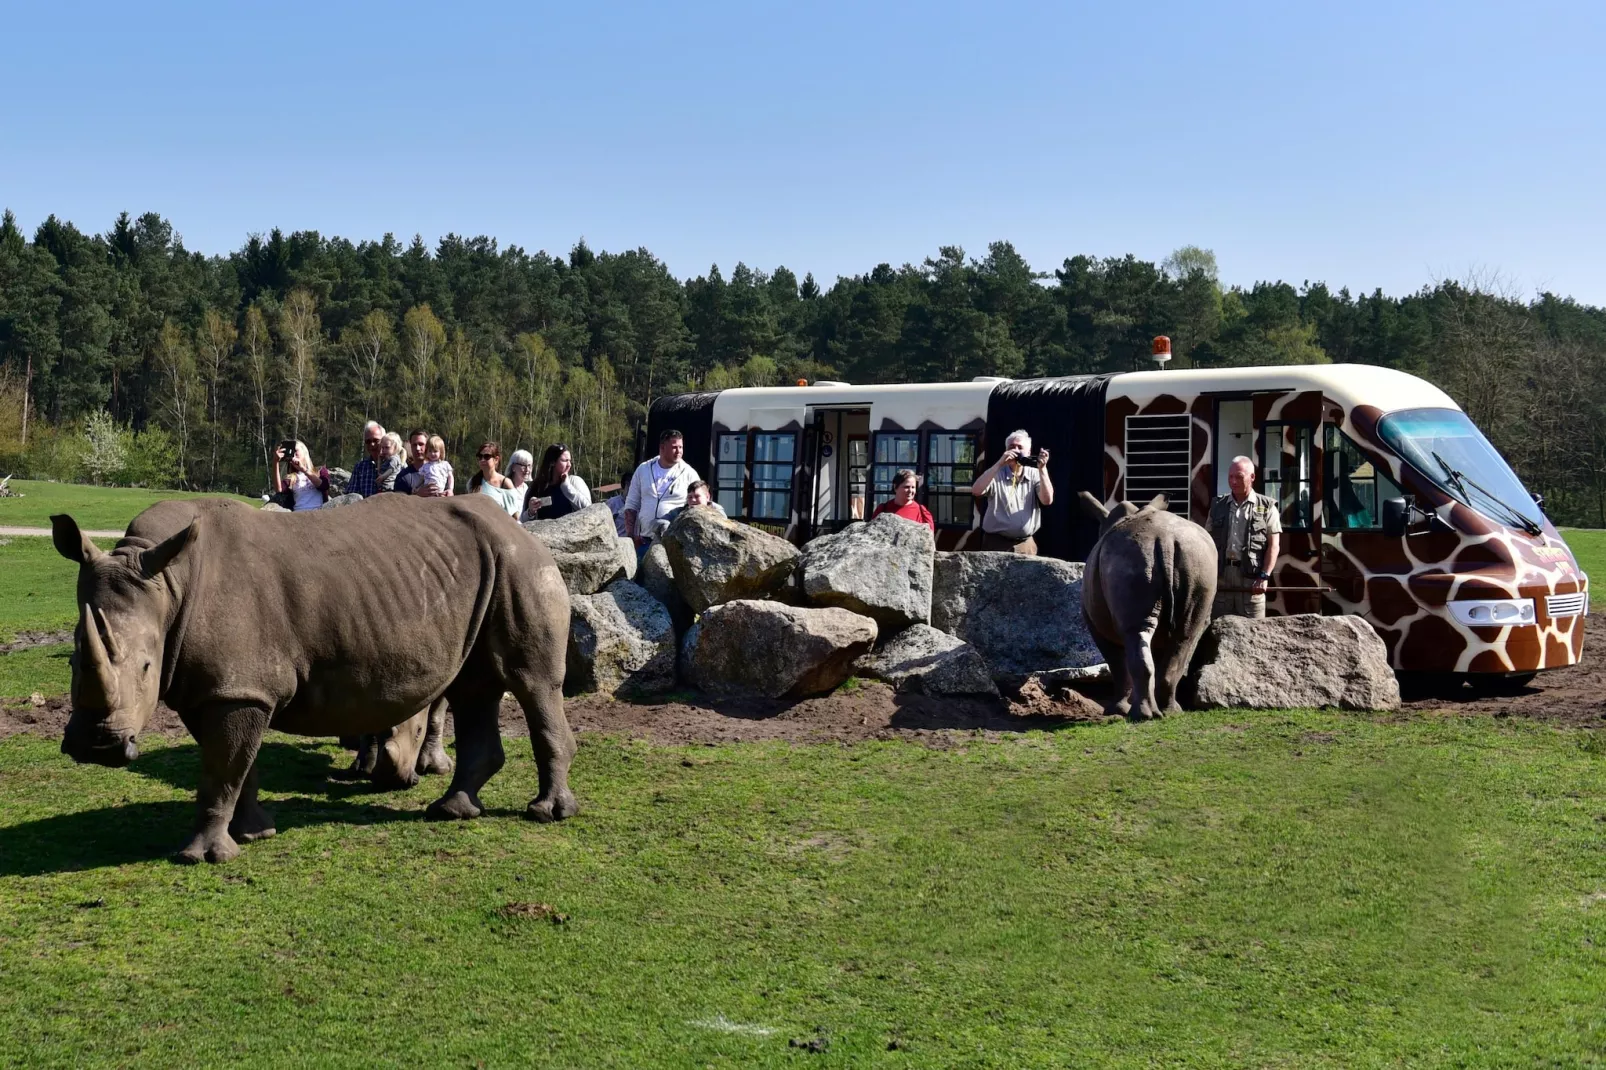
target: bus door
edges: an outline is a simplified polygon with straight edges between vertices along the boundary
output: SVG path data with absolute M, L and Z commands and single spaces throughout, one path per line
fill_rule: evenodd
M 799 511 L 804 527 L 803 540 L 840 531 L 850 522 L 866 518 L 865 489 L 870 412 L 868 407 L 811 406 L 807 426 L 809 431 L 803 456 L 808 475 L 799 481 L 800 492 L 806 496 Z
M 1392 624 L 1398 616 L 1416 612 L 1416 607 L 1404 593 L 1403 581 L 1413 569 L 1402 538 L 1383 532 L 1382 503 L 1403 494 L 1385 470 L 1381 470 L 1341 428 L 1341 411 L 1323 427 L 1322 458 L 1323 480 L 1321 511 L 1323 516 L 1322 577 L 1327 589 L 1323 611 L 1330 614 L 1365 613 L 1376 624 Z M 1379 582 L 1397 597 L 1375 597 L 1380 591 L 1369 591 L 1368 571 Z M 1398 582 L 1389 582 L 1388 576 L 1398 577 Z
M 1266 609 L 1271 616 L 1322 612 L 1323 581 L 1321 564 L 1322 520 L 1319 506 L 1320 395 L 1257 395 L 1249 400 L 1255 412 L 1256 454 L 1248 454 L 1257 460 L 1257 489 L 1278 503 L 1282 528 L 1278 558 L 1273 567 Z M 1220 467 L 1220 479 L 1225 485 L 1225 466 Z

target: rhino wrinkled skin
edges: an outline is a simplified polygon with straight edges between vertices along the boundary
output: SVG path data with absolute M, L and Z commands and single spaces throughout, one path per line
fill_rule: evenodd
M 178 860 L 221 862 L 238 855 L 238 844 L 274 834 L 273 821 L 257 802 L 256 756 L 266 729 L 313 736 L 385 733 L 404 722 L 418 727 L 444 696 L 454 711 L 459 755 L 451 784 L 426 815 L 436 819 L 472 818 L 484 811 L 477 793 L 504 762 L 497 707 L 504 692 L 512 692 L 526 713 L 539 774 L 539 794 L 526 811 L 533 820 L 561 820 L 579 809 L 567 781 L 575 747 L 561 695 L 570 613 L 567 591 L 548 550 L 482 494 L 432 500 L 383 494 L 354 508 L 266 516 L 241 502 L 218 499 L 161 502 L 137 516 L 115 550 L 99 551 L 69 515 L 52 516 L 55 547 L 79 567 L 70 718 L 61 749 L 77 761 L 123 766 L 138 756 L 136 740 L 161 698 L 176 712 L 200 745 L 202 760 L 196 829 Z
M 1179 710 L 1177 692 L 1200 638 L 1208 626 L 1217 584 L 1216 549 L 1204 528 L 1166 510 L 1167 499 L 1160 495 L 1141 508 L 1124 501 L 1109 509 L 1085 490 L 1080 495 L 1084 509 L 1101 519 L 1099 539 L 1088 555 L 1082 586 L 1082 609 L 1089 630 L 1110 668 L 1117 696 L 1109 712 L 1142 720 Z

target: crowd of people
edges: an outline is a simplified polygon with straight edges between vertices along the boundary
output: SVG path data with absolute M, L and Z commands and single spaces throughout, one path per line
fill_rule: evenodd
M 1278 555 L 1281 530 L 1276 502 L 1252 490 L 1255 470 L 1249 457 L 1237 457 L 1227 473 L 1231 492 L 1214 500 L 1207 525 L 1218 546 L 1220 591 L 1214 613 L 1263 617 L 1268 586 Z M 1043 509 L 1055 501 L 1047 449 L 1034 450 L 1028 431 L 1011 431 L 999 459 L 976 477 L 970 493 L 983 503 L 979 549 L 1034 555 Z M 547 446 L 536 469 L 530 451 L 514 450 L 503 474 L 500 444 L 486 440 L 476 451 L 477 468 L 466 489 L 492 497 L 511 516 L 522 521 L 559 518 L 592 505 L 592 491 L 575 470 L 571 447 L 558 442 Z M 711 487 L 684 458 L 684 434 L 672 428 L 660 434 L 657 454 L 635 468 L 625 493 L 610 500 L 618 534 L 630 538 L 641 556 L 686 508 L 707 508 L 724 519 L 725 511 L 712 497 Z M 443 437 L 416 429 L 405 440 L 371 420 L 362 432 L 366 456 L 353 467 L 345 492 L 366 497 L 388 492 L 435 498 L 455 495 L 458 486 Z M 274 489 L 284 507 L 299 510 L 322 507 L 333 488 L 328 469 L 314 466 L 305 443 L 287 439 L 275 450 Z M 875 508 L 871 518 L 887 513 L 937 529 L 932 512 L 917 500 L 920 473 L 906 468 L 894 473 L 892 497 Z
M 567 444 L 552 444 L 545 449 L 539 470 L 529 450 L 514 450 L 503 473 L 501 446 L 488 439 L 476 451 L 477 468 L 463 489 L 491 497 L 512 517 L 520 520 L 553 519 L 592 505 L 592 494 L 586 483 L 573 470 L 573 456 Z M 450 497 L 460 492 L 455 470 L 448 457 L 445 439 L 420 428 L 405 438 L 371 420 L 362 432 L 365 456 L 353 466 L 343 493 L 366 498 L 383 493 L 398 493 L 424 497 Z M 322 507 L 337 490 L 326 467 L 315 467 L 304 442 L 287 438 L 274 451 L 273 500 L 294 512 Z

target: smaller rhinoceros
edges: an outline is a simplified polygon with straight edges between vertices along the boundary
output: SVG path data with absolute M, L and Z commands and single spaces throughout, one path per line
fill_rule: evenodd
M 1109 712 L 1142 720 L 1179 710 L 1176 694 L 1199 640 L 1208 625 L 1217 584 L 1216 549 L 1210 536 L 1201 526 L 1167 511 L 1167 497 L 1158 496 L 1141 508 L 1124 501 L 1109 509 L 1085 490 L 1080 495 L 1084 509 L 1101 519 L 1099 539 L 1088 554 L 1082 587 L 1082 612 L 1092 637 L 1109 664 L 1117 695 Z

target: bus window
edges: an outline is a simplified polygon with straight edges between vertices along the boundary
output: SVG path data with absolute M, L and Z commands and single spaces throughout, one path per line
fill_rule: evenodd
M 1325 441 L 1326 473 L 1324 503 L 1324 525 L 1330 530 L 1380 530 L 1382 502 L 1401 495 L 1400 489 L 1386 473 L 1379 471 L 1352 440 L 1334 425 L 1327 425 Z
M 896 472 L 901 469 L 919 470 L 919 434 L 914 432 L 904 433 L 876 433 L 873 440 L 874 461 L 871 471 L 872 508 L 892 498 L 893 478 Z
M 979 437 L 976 433 L 933 431 L 927 434 L 926 501 L 937 525 L 967 527 L 972 525 L 974 503 L 970 490 L 975 479 Z
M 1269 422 L 1264 427 L 1261 474 L 1264 493 L 1279 503 L 1282 526 L 1286 529 L 1307 529 L 1311 527 L 1313 429 L 1310 425 L 1276 422 Z

